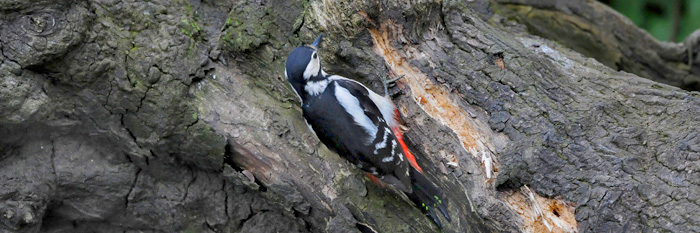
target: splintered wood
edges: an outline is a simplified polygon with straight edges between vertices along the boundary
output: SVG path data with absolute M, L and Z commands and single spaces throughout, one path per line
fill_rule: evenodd
M 382 24 L 382 30 L 372 28 L 368 29 L 373 39 L 374 44 L 373 51 L 383 57 L 387 65 L 395 75 L 404 75 L 405 78 L 399 81 L 409 86 L 412 93 L 412 97 L 424 111 L 434 119 L 445 125 L 454 131 L 460 140 L 463 147 L 474 156 L 481 160 L 487 179 L 491 179 L 497 169 L 494 164 L 492 154 L 487 145 L 486 138 L 481 135 L 469 121 L 473 119 L 450 97 L 448 92 L 441 87 L 433 83 L 428 76 L 415 67 L 409 64 L 390 43 L 388 30 L 386 28 L 388 24 Z M 451 166 L 458 166 L 458 160 L 455 160 L 450 163 Z
M 560 199 L 550 199 L 542 197 L 531 191 L 527 186 L 522 186 L 519 191 L 506 191 L 504 201 L 522 217 L 524 225 L 522 229 L 526 232 L 546 232 L 569 233 L 578 232 L 578 224 L 575 218 L 575 209 L 574 204 L 570 204 Z
M 493 173 L 499 170 L 493 160 L 494 155 L 490 147 L 492 145 L 487 137 L 476 128 L 476 119 L 472 117 L 451 98 L 448 92 L 432 82 L 428 76 L 415 67 L 406 62 L 405 57 L 391 45 L 389 37 L 390 30 L 399 30 L 393 24 L 385 22 L 381 24 L 381 29 L 372 28 L 368 29 L 372 37 L 374 44 L 373 48 L 374 52 L 383 57 L 387 65 L 395 75 L 405 75 L 401 82 L 409 86 L 413 98 L 424 111 L 434 119 L 445 125 L 454 131 L 460 140 L 463 147 L 473 156 L 481 160 L 488 181 L 495 177 Z M 528 232 L 578 232 L 578 223 L 576 222 L 573 204 L 569 204 L 562 200 L 541 197 L 525 186 L 518 191 L 508 191 L 501 193 L 500 198 L 512 209 L 523 218 L 523 231 Z M 459 167 L 457 158 L 448 158 L 448 166 Z M 503 61 L 499 59 L 496 63 L 499 68 L 505 68 Z

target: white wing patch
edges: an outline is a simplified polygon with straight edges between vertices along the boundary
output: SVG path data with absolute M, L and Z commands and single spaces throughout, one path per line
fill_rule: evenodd
M 309 94 L 313 96 L 315 96 L 323 92 L 324 92 L 330 81 L 331 80 L 326 79 L 318 81 L 309 82 L 308 81 L 304 87 L 304 90 Z
M 394 160 L 393 157 L 394 156 L 389 156 L 384 158 L 383 157 L 382 162 L 390 162 Z
M 396 140 L 392 140 L 392 155 L 393 153 L 393 152 L 397 144 L 396 145 Z M 400 161 L 404 161 L 403 154 L 404 153 L 398 153 L 398 158 L 399 156 Z
M 333 75 L 328 78 L 328 80 L 345 80 L 353 82 L 358 84 L 363 87 L 368 91 L 370 99 L 373 101 L 382 114 L 383 117 L 386 122 L 391 128 L 398 127 L 398 122 L 394 118 L 396 107 L 391 100 L 374 92 L 362 84 L 354 80 L 350 79 L 337 75 Z
M 375 145 L 375 149 L 373 153 L 376 154 L 378 154 L 378 150 L 386 147 L 387 143 L 387 138 L 390 132 L 388 128 L 385 128 L 384 134 L 383 136 L 383 140 Z
M 353 118 L 356 124 L 360 126 L 369 134 L 369 138 L 367 139 L 366 144 L 372 143 L 376 137 L 378 129 L 367 115 L 364 114 L 364 111 L 360 105 L 359 100 L 354 96 L 346 89 L 335 83 L 335 95 L 340 104 L 344 107 L 345 111 L 350 114 Z

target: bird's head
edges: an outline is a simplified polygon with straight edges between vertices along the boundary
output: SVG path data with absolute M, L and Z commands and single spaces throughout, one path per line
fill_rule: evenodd
M 322 34 L 317 37 L 317 38 L 312 44 L 305 46 L 300 46 L 294 49 L 289 55 L 286 60 L 285 75 L 288 80 L 292 85 L 296 92 L 300 94 L 304 84 L 308 81 L 323 78 L 323 70 L 322 72 L 320 57 L 317 53 L 317 49 L 321 42 L 322 38 Z

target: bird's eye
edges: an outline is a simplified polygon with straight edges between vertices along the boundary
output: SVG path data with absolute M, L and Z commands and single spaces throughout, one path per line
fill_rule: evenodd
M 317 59 L 317 55 L 315 52 L 312 57 L 314 58 L 312 59 Z

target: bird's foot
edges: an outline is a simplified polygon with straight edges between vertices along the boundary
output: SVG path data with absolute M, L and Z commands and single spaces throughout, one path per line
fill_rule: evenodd
M 399 80 L 405 76 L 406 75 L 402 75 L 397 77 L 393 79 L 388 79 L 388 76 L 381 76 L 380 74 L 380 78 L 382 82 L 384 88 L 385 96 L 389 96 L 388 91 L 388 87 L 391 85 L 395 84 L 395 82 Z

